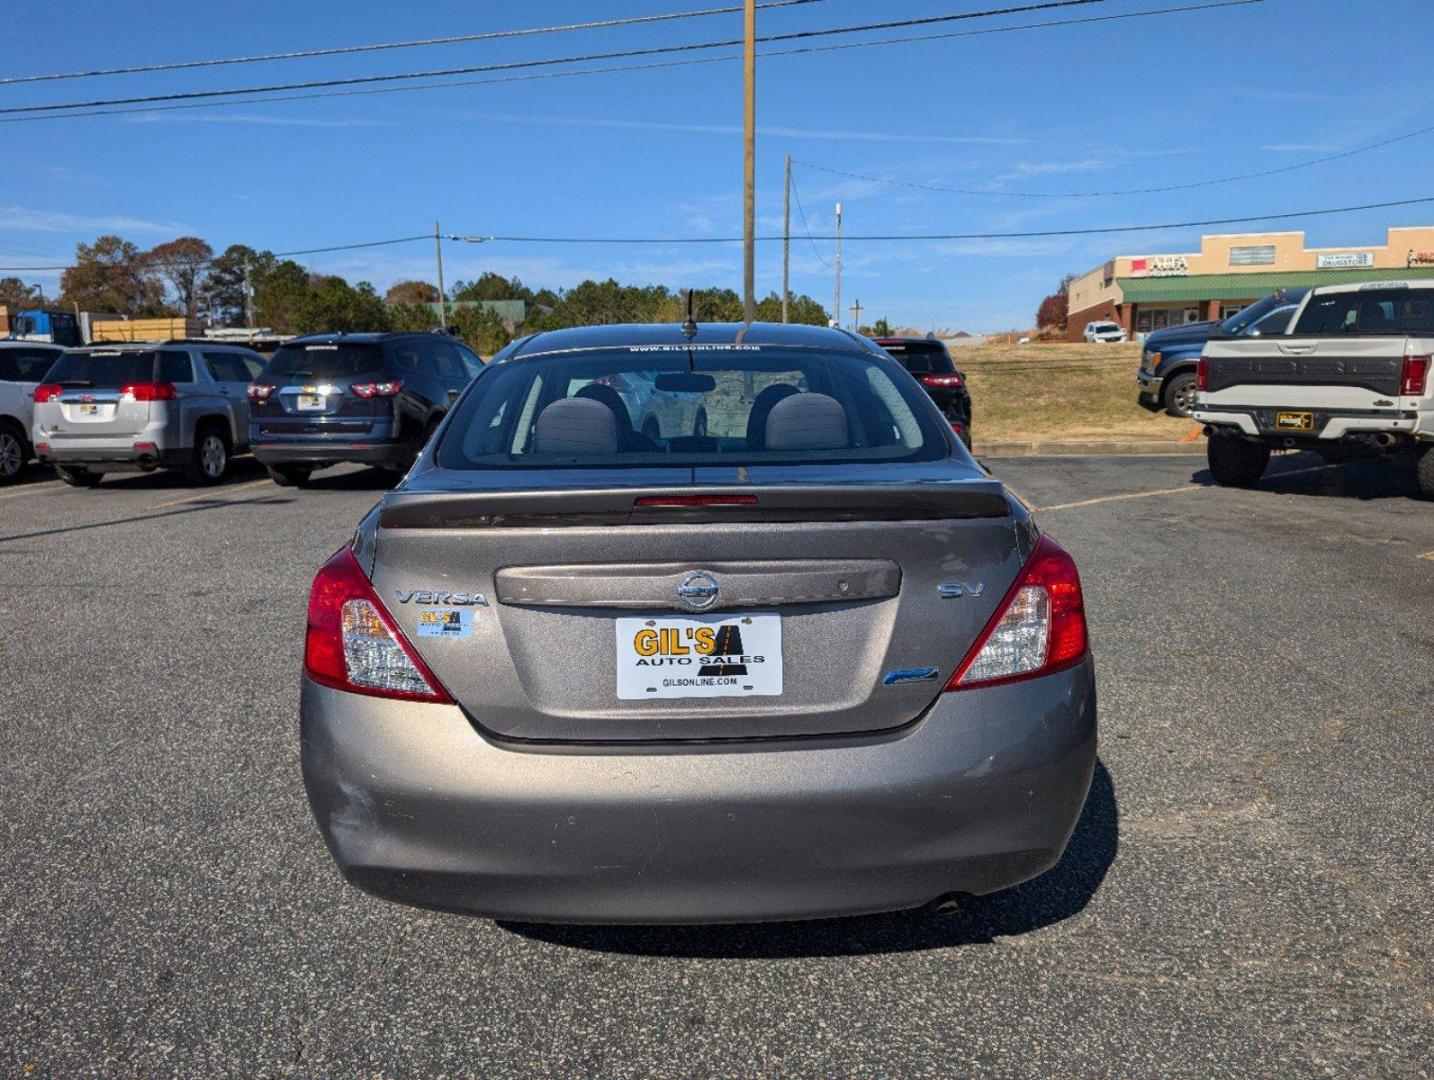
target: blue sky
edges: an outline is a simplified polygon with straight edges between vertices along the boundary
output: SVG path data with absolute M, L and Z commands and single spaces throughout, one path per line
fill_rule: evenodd
M 421 233 L 433 223 L 459 234 L 741 235 L 741 70 L 736 60 L 672 68 L 431 90 L 0 125 L 0 266 L 68 262 L 77 243 L 113 231 L 145 247 L 187 233 L 281 251 Z M 1270 0 L 1244 7 L 768 59 L 758 63 L 758 233 L 781 232 L 783 155 L 834 169 L 942 186 L 1051 194 L 1160 186 L 1277 168 L 1429 126 L 1434 84 L 1416 46 L 1434 33 L 1434 6 L 1425 0 Z M 719 0 L 542 0 L 526 4 L 433 0 L 413 9 L 369 0 L 198 5 L 162 2 L 56 3 L 40 26 L 0 35 L 0 77 L 407 39 L 717 6 Z M 797 166 L 797 187 L 813 233 L 830 233 L 834 201 L 843 202 L 847 233 L 975 232 L 1070 228 L 1232 216 L 1434 195 L 1434 132 L 1350 158 L 1255 180 L 1160 194 L 1070 198 L 955 195 L 856 180 Z M 1199 229 L 1105 237 L 845 244 L 843 306 L 860 298 L 865 318 L 978 332 L 1029 325 L 1037 302 L 1066 271 L 1082 271 L 1116 253 L 1191 250 Z M 726 15 L 651 26 L 243 66 L 0 87 L 0 107 L 504 62 L 740 36 L 740 16 Z M 497 243 L 445 248 L 448 282 L 493 270 L 535 285 L 569 286 L 586 277 L 741 288 L 741 245 L 607 247 Z M 759 14 L 759 34 L 998 7 L 987 0 L 830 0 Z M 415 244 L 309 257 L 310 268 L 376 283 L 433 275 L 431 245 Z M 1434 203 L 1274 226 L 1307 229 L 1312 244 L 1380 243 L 1386 226 L 1434 223 Z M 1086 7 L 874 35 L 884 37 L 1134 12 L 1178 4 L 1181 0 L 1111 0 Z M 832 303 L 831 243 L 807 243 L 794 209 L 793 289 Z M 780 244 L 758 247 L 758 292 L 780 287 Z M 53 290 L 58 274 L 23 274 Z

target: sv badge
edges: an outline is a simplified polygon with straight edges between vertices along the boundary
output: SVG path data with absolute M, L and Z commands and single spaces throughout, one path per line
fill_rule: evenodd
M 979 597 L 984 591 L 986 587 L 986 582 L 956 582 L 938 584 L 938 592 L 941 598 L 946 599 L 961 598 L 966 596 Z

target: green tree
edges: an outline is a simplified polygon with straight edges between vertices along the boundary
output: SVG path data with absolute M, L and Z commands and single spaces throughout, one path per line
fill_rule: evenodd
M 396 282 L 385 292 L 384 301 L 391 305 L 420 305 L 439 301 L 439 292 L 436 286 L 428 282 L 413 280 Z
M 490 357 L 510 342 L 512 338 L 497 312 L 481 307 L 458 307 L 450 311 L 450 321 L 456 327 L 459 337 L 471 348 L 484 357 Z
M 426 331 L 434 329 L 438 323 L 438 314 L 425 303 L 394 303 L 386 300 L 390 324 L 393 330 L 412 331 Z M 454 313 L 450 308 L 450 321 Z
M 826 310 L 815 300 L 804 294 L 792 294 L 788 300 L 788 313 L 790 322 L 800 324 L 824 326 L 828 325 L 828 316 Z M 781 296 L 775 291 L 757 302 L 757 316 L 760 321 L 773 322 L 781 322 Z
M 363 281 L 352 287 L 339 275 L 325 275 L 312 279 L 301 303 L 295 328 L 298 333 L 332 332 L 378 332 L 390 329 L 391 323 L 389 310 L 370 283 Z
M 167 280 L 174 290 L 178 307 L 188 318 L 196 315 L 199 293 L 204 290 L 204 284 L 214 252 L 207 242 L 197 237 L 185 236 L 157 246 L 149 251 L 144 258 L 147 266 Z
M 245 317 L 244 287 L 247 264 L 251 286 L 256 290 L 266 277 L 274 271 L 277 261 L 270 251 L 258 251 L 246 245 L 234 244 L 212 260 L 206 284 L 212 308 L 224 325 L 243 325 Z
M 4 306 L 12 313 L 17 310 L 34 306 L 39 302 L 40 289 L 38 285 L 27 285 L 18 277 L 11 276 L 0 278 L 0 305 Z
M 65 270 L 61 277 L 61 301 L 66 307 L 77 306 L 82 310 L 110 313 L 124 313 L 142 317 L 172 314 L 164 302 L 164 283 L 137 246 L 117 236 L 100 236 L 93 245 L 77 244 L 75 265 Z
M 533 301 L 535 297 L 533 291 L 524 285 L 517 277 L 505 278 L 499 274 L 486 270 L 478 279 L 472 282 L 457 281 L 451 291 L 452 298 L 459 301 L 518 300 Z

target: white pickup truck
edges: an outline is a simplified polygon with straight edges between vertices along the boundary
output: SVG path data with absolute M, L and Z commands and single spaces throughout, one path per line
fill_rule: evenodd
M 1434 298 L 1434 280 L 1368 282 L 1318 287 L 1305 296 L 1284 334 L 1258 337 L 1210 338 L 1198 363 L 1196 399 L 1191 415 L 1206 425 L 1208 461 L 1212 475 L 1222 485 L 1246 486 L 1259 480 L 1274 449 L 1313 450 L 1332 462 L 1370 454 L 1413 460 L 1421 494 L 1434 498 Z

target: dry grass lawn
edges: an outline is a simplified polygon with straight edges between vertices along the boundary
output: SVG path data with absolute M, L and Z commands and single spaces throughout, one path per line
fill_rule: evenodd
M 1135 376 L 1139 365 L 1139 346 L 1132 344 L 1038 343 L 1025 345 L 986 344 L 950 349 L 959 369 L 967 375 L 973 402 L 973 432 L 977 448 L 995 442 L 1054 442 L 1149 441 L 1154 444 L 1169 444 L 1198 435 L 1199 425 L 1150 411 L 1138 405 Z

